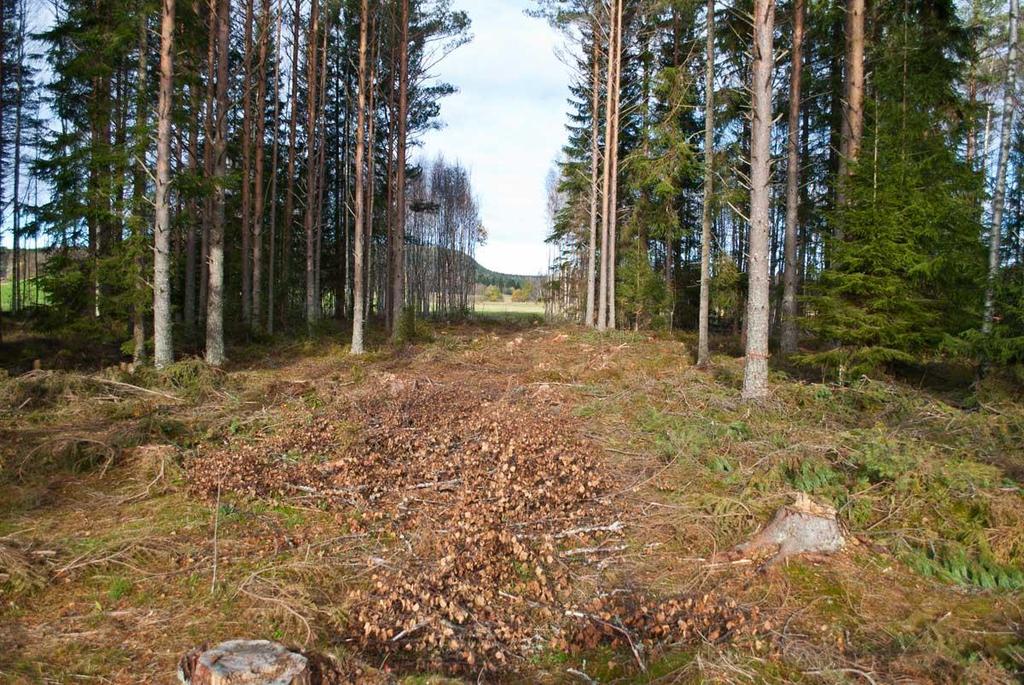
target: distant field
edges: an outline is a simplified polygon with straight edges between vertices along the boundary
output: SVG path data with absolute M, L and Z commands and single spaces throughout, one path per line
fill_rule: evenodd
M 543 302 L 513 302 L 508 299 L 501 302 L 489 302 L 482 299 L 477 299 L 475 303 L 475 312 L 479 314 L 490 315 L 504 314 L 517 315 L 538 315 L 543 316 L 545 312 L 545 307 Z
M 8 282 L 4 282 L 0 284 L 0 311 L 8 312 L 11 311 L 12 287 L 12 283 Z M 34 282 L 29 282 L 24 291 L 25 304 L 35 304 L 37 294 L 35 290 L 36 286 Z M 46 303 L 46 295 L 41 289 L 38 293 L 38 298 L 40 303 Z

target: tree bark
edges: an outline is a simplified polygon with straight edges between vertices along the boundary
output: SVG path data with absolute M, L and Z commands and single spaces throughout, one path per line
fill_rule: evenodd
M 295 187 L 295 172 L 297 149 L 298 87 L 299 82 L 298 71 L 299 38 L 301 15 L 301 0 L 295 0 L 293 21 L 290 98 L 289 147 L 284 215 L 282 230 L 282 279 L 283 291 L 281 299 L 281 320 L 284 324 L 290 291 L 291 241 L 294 224 Z
M 392 252 L 393 276 L 391 301 L 393 326 L 392 333 L 393 340 L 398 340 L 402 334 L 401 319 L 405 301 L 405 251 L 406 187 L 406 169 L 409 69 L 409 52 L 408 48 L 410 15 L 409 0 L 401 0 L 401 20 L 399 62 L 399 94 L 398 103 L 396 179 L 396 206 Z
M 252 99 L 252 63 L 253 23 L 254 17 L 253 0 L 245 0 L 242 78 L 242 127 L 241 144 L 242 160 L 240 193 L 241 197 L 241 259 L 242 321 L 247 331 L 252 325 L 252 224 L 252 156 L 253 148 L 252 122 L 253 116 Z
M 306 258 L 305 267 L 306 282 L 305 315 L 308 331 L 311 333 L 319 317 L 319 303 L 316 296 L 315 269 L 315 249 L 316 245 L 314 233 L 315 226 L 316 178 L 316 146 L 315 135 L 317 115 L 318 57 L 319 0 L 312 0 L 310 15 L 310 25 L 308 37 L 307 118 L 306 169 L 307 174 L 306 191 L 306 206 L 304 216 L 304 228 L 306 248 L 305 253 Z
M 158 103 L 158 121 L 154 236 L 154 361 L 157 368 L 162 368 L 174 362 L 171 314 L 170 272 L 170 221 L 169 188 L 171 179 L 170 160 L 171 126 L 173 99 L 173 62 L 175 15 L 175 0 L 162 0 L 160 75 Z
M 364 154 L 366 119 L 367 52 L 369 14 L 369 0 L 361 0 L 358 79 L 357 128 L 355 155 L 355 225 L 353 289 L 354 293 L 353 320 L 353 329 L 351 347 L 351 354 L 360 356 L 364 351 L 363 332 L 365 272 L 364 267 L 364 202 L 365 198 L 363 160 Z
M 621 78 L 623 19 L 623 0 L 615 0 L 615 35 L 613 101 L 612 138 L 611 156 L 612 160 L 611 173 L 611 198 L 609 202 L 609 211 L 610 241 L 608 246 L 609 252 L 609 269 L 607 282 L 608 292 L 608 316 L 607 327 L 613 329 L 617 327 L 616 300 L 618 192 L 619 160 L 619 139 L 621 96 Z
M 773 62 L 773 41 L 775 0 L 755 0 L 753 19 L 753 58 L 751 90 L 752 94 L 751 155 L 750 229 L 748 270 L 749 280 L 745 369 L 742 396 L 746 399 L 757 399 L 767 395 L 769 319 L 769 258 L 770 196 L 770 142 L 772 122 L 772 98 L 771 81 Z
M 206 333 L 206 362 L 212 366 L 219 367 L 225 362 L 223 319 L 225 197 L 225 186 L 227 171 L 228 70 L 231 0 L 218 0 L 217 37 L 216 111 L 214 141 L 214 189 L 213 212 L 209 241 L 209 276 Z
M 707 0 L 706 35 L 704 150 L 704 179 L 702 217 L 699 318 L 698 327 L 698 351 L 697 360 L 699 366 L 707 366 L 710 361 L 709 328 L 710 310 L 710 272 L 712 229 L 712 203 L 714 188 L 714 130 L 715 120 L 714 97 L 715 61 L 715 0 Z
M 597 16 L 597 5 L 595 1 L 594 14 L 592 21 L 591 88 L 591 161 L 589 237 L 587 272 L 587 291 L 586 310 L 584 320 L 588 327 L 595 327 L 596 271 L 596 261 L 598 216 L 600 148 L 599 144 L 600 124 L 599 110 L 600 104 L 600 55 L 599 20 Z
M 840 205 L 845 202 L 845 190 L 843 186 L 848 180 L 851 165 L 859 158 L 863 129 L 864 73 L 864 24 L 865 0 L 848 0 L 846 18 L 846 50 L 845 65 L 844 104 L 840 148 L 837 196 Z
M 280 105 L 280 90 L 281 70 L 280 45 L 282 32 L 283 14 L 283 7 L 279 3 L 276 21 L 274 96 L 273 139 L 271 158 L 270 213 L 269 221 L 270 233 L 269 243 L 267 313 L 266 328 L 268 334 L 273 334 L 275 317 L 275 297 L 276 285 L 275 272 L 277 221 L 277 198 L 279 147 Z
M 613 0 L 608 13 L 608 41 L 606 65 L 605 120 L 605 138 L 603 168 L 603 190 L 600 286 L 598 301 L 597 324 L 598 330 L 603 331 L 608 328 L 608 297 L 609 289 L 607 284 L 610 267 L 610 224 L 613 210 L 610 206 L 613 147 L 613 115 L 614 99 L 613 94 L 615 74 L 614 59 L 616 36 L 616 14 L 617 0 Z
M 256 118 L 254 176 L 254 192 L 252 230 L 252 305 L 250 321 L 253 330 L 257 331 L 262 330 L 263 246 L 263 234 L 266 192 L 265 187 L 265 108 L 267 91 L 266 64 L 269 46 L 270 22 L 270 0 L 262 0 L 257 68 L 257 90 L 255 104 L 252 111 Z
M 1001 260 L 1001 239 L 1003 215 L 1005 200 L 1006 177 L 1015 111 L 1014 93 L 1016 84 L 1016 77 L 1018 38 L 1019 4 L 1018 0 L 1010 0 L 1010 14 L 1008 64 L 1004 87 L 999 154 L 996 171 L 996 182 L 992 201 L 990 246 L 988 276 L 985 297 L 983 332 L 987 334 L 991 333 L 994 321 L 995 299 L 995 286 L 999 275 Z
M 801 96 L 801 83 L 803 64 L 802 56 L 804 25 L 804 0 L 793 0 L 793 30 L 790 83 L 790 96 L 787 133 L 787 175 L 786 198 L 786 221 L 784 247 L 784 285 L 782 311 L 781 351 L 783 355 L 792 355 L 798 350 L 798 331 L 797 320 L 798 312 L 797 293 L 799 273 L 797 259 L 797 244 L 799 231 L 800 183 L 800 160 L 799 147 Z

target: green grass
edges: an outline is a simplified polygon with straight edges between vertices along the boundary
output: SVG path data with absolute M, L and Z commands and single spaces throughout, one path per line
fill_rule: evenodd
M 475 301 L 474 309 L 477 314 L 490 315 L 494 314 L 535 315 L 545 315 L 545 307 L 543 302 L 513 302 L 509 299 L 499 302 L 491 302 L 481 299 Z
M 37 301 L 41 304 L 48 304 L 48 295 L 43 289 L 39 287 L 37 281 L 31 280 L 24 284 L 23 297 L 24 304 L 30 305 L 34 305 Z M 13 290 L 13 283 L 9 281 L 0 283 L 0 311 L 7 312 L 11 312 L 11 305 Z

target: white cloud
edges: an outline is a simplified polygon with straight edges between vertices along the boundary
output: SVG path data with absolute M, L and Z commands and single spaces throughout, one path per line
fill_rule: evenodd
M 546 270 L 548 249 L 544 242 L 547 232 L 544 180 L 564 141 L 569 70 L 555 55 L 561 37 L 545 21 L 526 16 L 523 11 L 534 6 L 533 0 L 455 0 L 454 5 L 470 14 L 474 40 L 453 54 L 435 70 L 439 78 L 455 85 L 460 91 L 442 101 L 441 115 L 446 127 L 423 136 L 422 155 L 430 157 L 439 153 L 450 159 L 457 159 L 471 171 L 473 184 L 481 205 L 482 218 L 491 238 L 479 251 L 478 258 L 485 267 L 506 273 L 535 274 Z

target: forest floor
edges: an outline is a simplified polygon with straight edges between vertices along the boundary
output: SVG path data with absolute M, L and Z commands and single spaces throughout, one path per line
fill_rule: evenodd
M 0 381 L 0 682 L 173 683 L 178 658 L 193 646 L 234 638 L 266 638 L 334 658 L 333 682 L 743 683 L 1011 683 L 1024 671 L 1024 403 L 1006 395 L 927 390 L 905 381 L 862 379 L 842 387 L 775 372 L 771 399 L 757 405 L 741 402 L 742 359 L 719 354 L 708 371 L 694 367 L 690 338 L 485 323 L 430 328 L 427 341 L 354 359 L 329 338 L 235 349 L 229 368 L 215 373 L 197 361 L 182 361 L 163 373 L 37 371 Z M 748 559 L 726 553 L 755 534 L 800 491 L 836 508 L 847 533 L 847 548 L 834 556 Z

